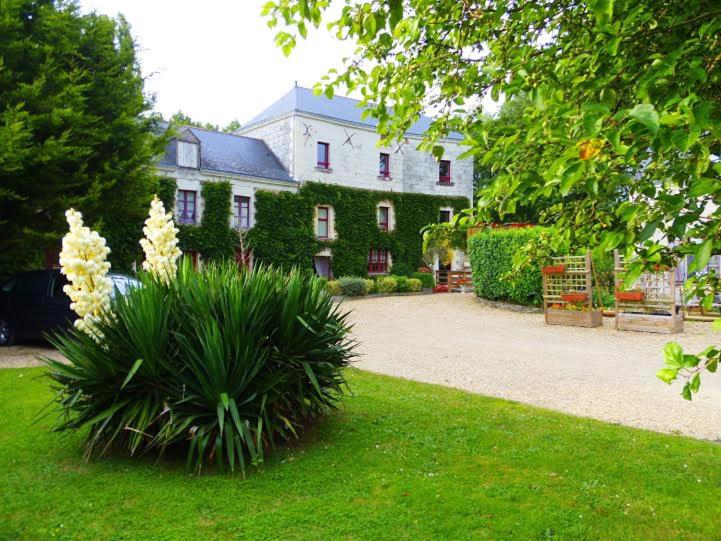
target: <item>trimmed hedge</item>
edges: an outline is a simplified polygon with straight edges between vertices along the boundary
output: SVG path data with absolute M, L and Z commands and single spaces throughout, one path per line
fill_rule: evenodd
M 539 236 L 539 228 L 525 228 L 523 229 L 488 229 L 475 234 L 469 241 L 469 255 L 472 271 L 475 292 L 480 297 L 492 300 L 506 301 L 526 305 L 539 305 L 542 301 L 542 279 L 538 265 L 529 266 L 520 272 L 511 274 L 513 255 L 530 241 Z
M 357 277 L 342 277 L 338 279 L 338 284 L 340 287 L 341 293 L 345 296 L 351 297 L 358 296 L 365 296 L 368 292 L 368 286 L 364 278 Z
M 435 285 L 435 281 L 434 274 L 429 272 L 424 273 L 422 272 L 416 272 L 412 274 L 412 278 L 418 280 L 422 283 L 422 287 L 428 289 L 432 289 Z

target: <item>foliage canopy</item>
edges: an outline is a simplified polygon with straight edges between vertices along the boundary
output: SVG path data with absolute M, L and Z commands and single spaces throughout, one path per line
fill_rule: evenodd
M 627 276 L 629 282 L 654 265 L 672 264 L 687 253 L 696 256 L 693 270 L 702 268 L 713 254 L 721 254 L 721 84 L 721 5 L 715 0 L 480 0 L 371 0 L 361 4 L 347 0 L 339 16 L 328 24 L 339 39 L 354 39 L 360 47 L 341 72 L 331 71 L 319 88 L 330 96 L 341 85 L 361 91 L 383 137 L 399 138 L 425 107 L 438 112 L 422 146 L 440 155 L 443 151 L 436 141 L 451 129 L 464 132 L 469 154 L 476 156 L 496 175 L 492 183 L 480 192 L 477 206 L 465 219 L 487 219 L 496 212 L 501 218 L 543 198 L 559 198 L 546 212 L 546 222 L 551 223 L 550 247 L 618 249 L 637 259 Z M 329 5 L 327 0 L 273 0 L 264 7 L 272 26 L 280 25 L 276 43 L 290 54 L 298 36 L 305 37 L 308 25 L 319 26 Z M 486 121 L 480 99 L 487 95 L 509 99 L 525 94 L 531 99 L 511 126 Z M 692 292 L 709 304 L 719 287 L 718 276 L 698 279 Z M 716 366 L 721 350 L 713 347 L 701 356 L 684 356 L 691 369 Z M 679 367 L 671 367 L 667 380 L 677 377 Z M 668 357 L 677 364 L 679 355 Z

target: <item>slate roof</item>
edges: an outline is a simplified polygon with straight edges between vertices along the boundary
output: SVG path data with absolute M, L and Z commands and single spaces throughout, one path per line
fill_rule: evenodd
M 314 94 L 312 90 L 300 86 L 296 86 L 287 93 L 259 114 L 242 126 L 241 131 L 256 124 L 286 115 L 293 112 L 301 112 L 331 119 L 374 128 L 377 126 L 377 122 L 373 117 L 361 118 L 363 108 L 359 107 L 359 100 L 341 96 L 335 96 L 332 100 L 322 95 L 318 96 Z M 410 135 L 422 136 L 426 133 L 433 119 L 423 114 L 418 121 L 412 125 L 406 133 Z M 459 140 L 463 138 L 462 134 L 455 132 L 446 135 L 448 139 Z
M 230 134 L 188 126 L 184 126 L 176 128 L 179 133 L 177 139 L 184 140 L 192 140 L 191 134 L 200 142 L 200 169 L 295 183 L 273 152 L 268 147 L 262 140 L 238 135 Z M 176 139 L 172 139 L 167 146 L 165 154 L 159 161 L 159 165 L 170 166 L 177 166 L 177 150 Z

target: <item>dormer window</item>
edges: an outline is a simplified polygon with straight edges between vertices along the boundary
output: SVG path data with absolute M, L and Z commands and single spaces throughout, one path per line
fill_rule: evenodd
M 441 184 L 451 184 L 451 162 L 448 160 L 441 160 L 439 163 L 439 178 L 438 182 Z
M 181 141 L 177 141 L 177 166 L 182 167 L 199 169 L 199 144 L 191 142 Z
M 329 143 L 323 142 L 317 142 L 317 167 L 323 169 L 329 169 L 330 164 L 329 159 Z

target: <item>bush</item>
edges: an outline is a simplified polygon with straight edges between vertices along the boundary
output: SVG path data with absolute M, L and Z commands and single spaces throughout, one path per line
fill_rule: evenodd
M 435 287 L 435 281 L 433 273 L 419 272 L 415 272 L 411 277 L 418 280 L 422 283 L 422 287 L 429 289 Z
M 103 337 L 99 343 L 75 328 L 51 340 L 69 364 L 47 359 L 62 414 L 55 430 L 85 430 L 87 458 L 117 446 L 135 454 L 181 447 L 186 453 L 188 466 L 198 470 L 212 460 L 222 467 L 245 469 L 247 458 L 254 465 L 262 464 L 265 447 L 296 437 L 306 421 L 337 405 L 345 384 L 343 372 L 353 355 L 346 318 L 323 288 L 322 282 L 294 271 L 286 276 L 277 270 L 259 268 L 240 273 L 234 265 L 208 265 L 198 272 L 186 263 L 169 285 L 142 274 L 142 286 L 112 300 L 112 316 L 97 326 Z
M 475 291 L 478 296 L 486 299 L 506 301 L 527 305 L 536 305 L 542 303 L 542 280 L 538 265 L 529 266 L 518 273 L 511 273 L 513 256 L 517 251 L 539 235 L 539 228 L 524 228 L 522 229 L 488 229 L 474 235 L 469 242 L 469 254 Z
M 418 292 L 422 291 L 423 287 L 421 280 L 415 278 L 411 278 L 408 280 L 409 290 L 409 291 L 414 292 Z
M 376 288 L 379 293 L 385 293 L 383 294 L 393 293 L 397 291 L 397 282 L 395 278 L 390 276 L 381 276 L 376 279 Z
M 325 287 L 327 292 L 332 296 L 340 296 L 342 293 L 342 291 L 338 280 L 331 280 L 326 283 Z
M 400 276 L 411 277 L 414 272 L 414 267 L 413 267 L 407 263 L 403 262 L 399 262 L 392 265 L 392 271 L 393 275 Z
M 397 286 L 396 290 L 400 293 L 408 292 L 410 291 L 409 286 L 409 278 L 405 276 L 392 276 L 396 280 Z
M 365 279 L 358 277 L 340 277 L 338 281 L 342 294 L 349 297 L 360 296 L 366 295 L 368 291 Z
M 366 293 L 368 294 L 377 292 L 376 291 L 376 285 L 374 280 L 366 278 L 364 281 L 366 285 Z

